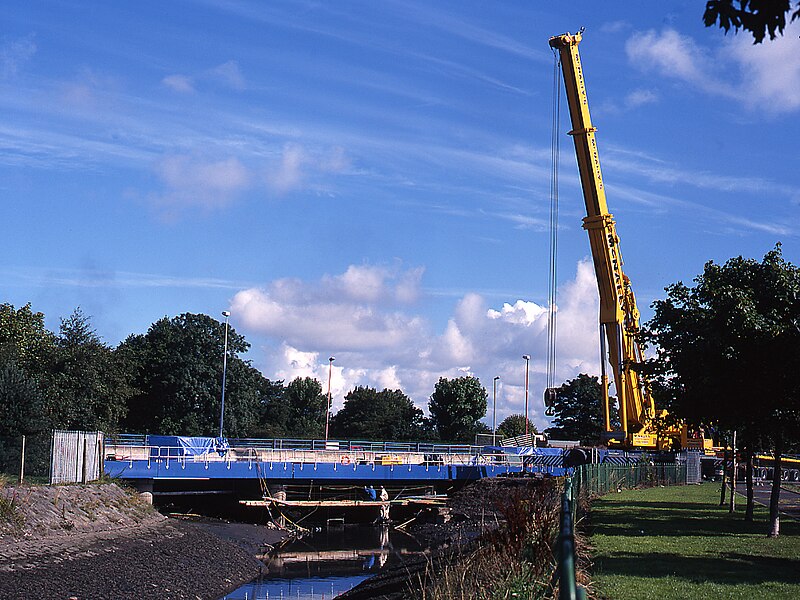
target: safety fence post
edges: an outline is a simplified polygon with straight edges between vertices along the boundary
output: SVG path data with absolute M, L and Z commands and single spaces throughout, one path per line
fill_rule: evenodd
M 559 600 L 585 600 L 585 590 L 576 584 L 574 525 L 574 508 L 575 501 L 572 477 L 566 477 L 564 485 L 564 490 L 561 497 L 560 531 L 558 541 L 558 570 L 557 575 L 559 582 Z

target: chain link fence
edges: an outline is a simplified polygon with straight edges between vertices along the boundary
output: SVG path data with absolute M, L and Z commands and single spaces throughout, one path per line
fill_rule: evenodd
M 573 477 L 573 484 L 575 488 L 575 497 L 579 497 L 583 494 L 591 495 L 602 495 L 614 491 L 642 486 L 669 485 L 681 485 L 687 483 L 687 466 L 685 462 L 660 464 L 641 463 L 630 465 L 598 464 L 587 464 L 576 468 Z

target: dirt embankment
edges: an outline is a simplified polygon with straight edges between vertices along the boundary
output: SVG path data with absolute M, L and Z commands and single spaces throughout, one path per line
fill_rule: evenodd
M 0 488 L 0 598 L 7 599 L 138 599 L 216 599 L 259 574 L 261 565 L 251 551 L 234 542 L 222 539 L 202 526 L 166 518 L 131 493 L 114 484 L 97 485 L 8 487 Z

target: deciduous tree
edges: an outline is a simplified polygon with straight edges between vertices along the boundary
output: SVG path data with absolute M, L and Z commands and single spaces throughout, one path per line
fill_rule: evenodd
M 528 432 L 534 434 L 538 433 L 534 425 L 522 414 L 512 414 L 505 418 L 498 427 L 498 438 L 500 439 L 520 436 L 525 434 L 526 428 L 526 421 L 528 421 Z
M 478 431 L 484 429 L 479 426 L 479 420 L 485 416 L 488 404 L 488 395 L 478 378 L 470 375 L 453 379 L 440 378 L 429 401 L 429 410 L 432 422 L 441 440 L 471 442 Z
M 78 307 L 67 319 L 62 319 L 59 334 L 55 339 L 55 344 L 49 353 L 46 376 L 48 395 L 47 402 L 55 428 L 116 432 L 127 409 L 127 400 L 133 391 L 129 385 L 118 355 L 100 339 L 92 328 L 89 320 Z
M 129 398 L 127 424 L 133 430 L 166 434 L 210 436 L 218 434 L 220 411 L 225 325 L 207 315 L 186 313 L 171 319 L 165 317 L 152 325 L 146 334 L 129 336 L 117 350 L 124 359 L 136 392 Z M 231 327 L 228 334 L 228 363 L 225 405 L 225 435 L 233 437 L 246 436 L 255 425 L 261 404 L 262 376 L 237 354 L 248 351 L 249 343 Z
M 552 420 L 553 426 L 545 429 L 545 433 L 554 439 L 567 440 L 577 440 L 589 443 L 596 443 L 600 441 L 601 433 L 604 429 L 602 401 L 602 389 L 597 377 L 581 373 L 576 378 L 566 382 L 557 389 L 555 403 L 553 409 L 556 417 Z
M 784 260 L 779 245 L 760 262 L 739 256 L 719 265 L 710 260 L 692 288 L 679 282 L 667 288 L 667 299 L 654 302 L 654 316 L 645 328 L 645 338 L 656 344 L 657 354 L 648 364 L 657 390 L 672 412 L 694 425 L 715 424 L 728 431 L 737 429 L 749 445 L 761 435 L 772 440 L 776 461 L 770 535 L 777 535 L 779 531 L 777 504 L 780 482 L 780 454 L 791 444 L 797 442 L 800 419 L 800 385 L 796 376 L 800 363 L 800 270 Z
M 331 422 L 332 430 L 337 437 L 349 439 L 382 440 L 407 440 L 420 439 L 423 435 L 423 414 L 402 391 L 385 389 L 380 392 L 373 388 L 358 386 L 345 396 L 343 408 L 334 416 Z

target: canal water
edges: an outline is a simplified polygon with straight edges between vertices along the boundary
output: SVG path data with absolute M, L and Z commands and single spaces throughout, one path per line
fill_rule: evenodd
M 344 527 L 328 528 L 288 543 L 273 556 L 265 561 L 265 572 L 258 578 L 225 596 L 220 600 L 329 600 L 346 591 L 385 568 L 402 563 L 406 558 L 421 554 L 423 549 L 413 537 L 384 526 L 350 525 Z

